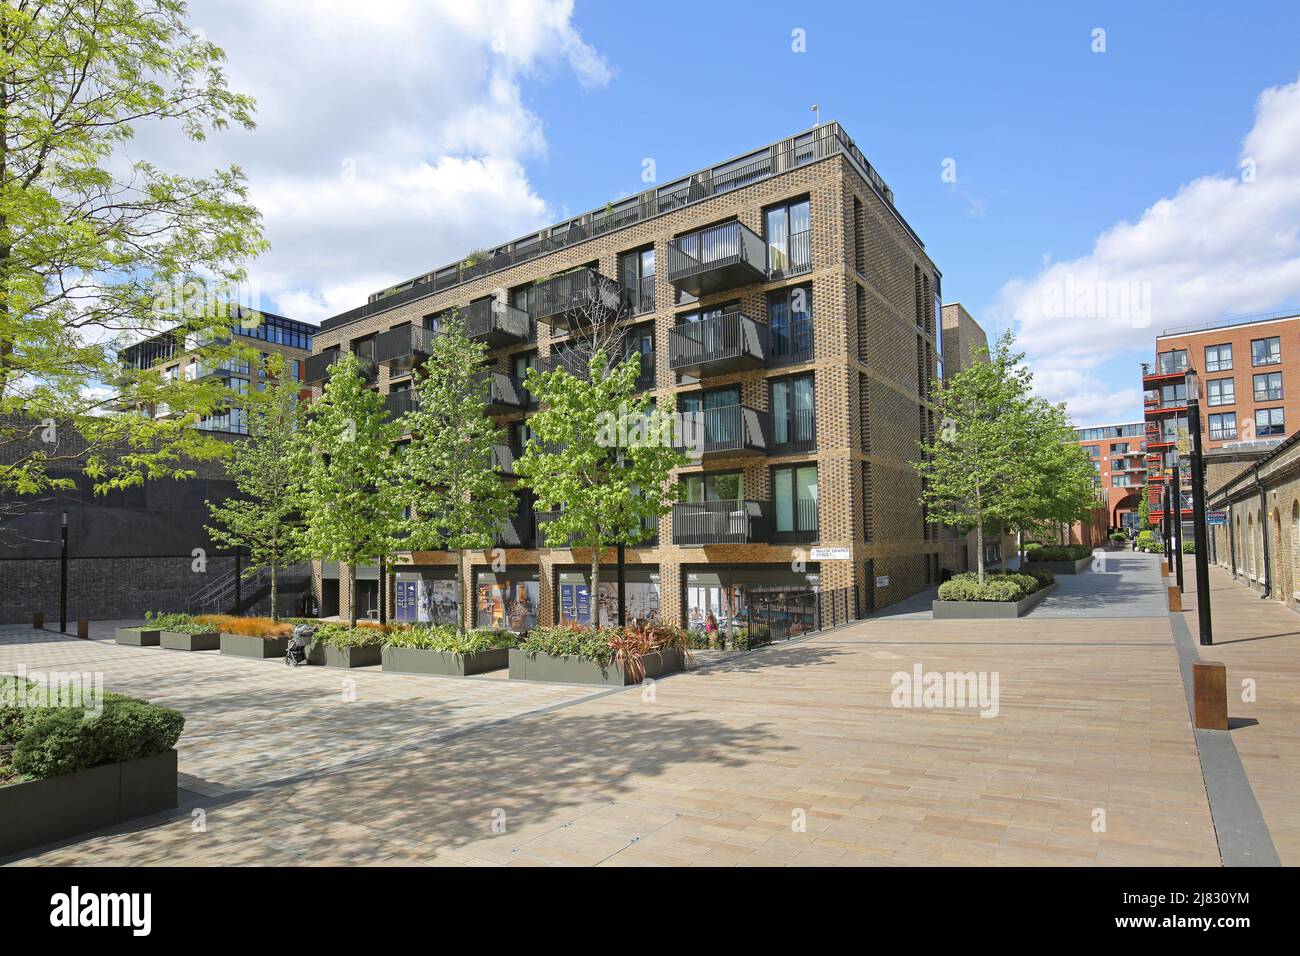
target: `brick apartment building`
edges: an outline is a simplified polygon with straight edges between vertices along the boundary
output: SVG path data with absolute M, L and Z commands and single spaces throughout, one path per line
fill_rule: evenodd
M 1079 427 L 1075 429 L 1076 440 L 1088 453 L 1095 469 L 1095 486 L 1106 507 L 1108 527 L 1137 527 L 1140 496 L 1146 480 L 1146 427 L 1144 422 Z
M 441 315 L 456 307 L 473 335 L 490 345 L 491 414 L 502 428 L 498 462 L 506 475 L 526 440 L 530 399 L 521 382 L 528 368 L 560 362 L 576 302 L 607 281 L 615 283 L 627 351 L 642 356 L 641 387 L 658 397 L 675 393 L 679 410 L 708 410 L 724 427 L 707 437 L 701 461 L 679 470 L 683 497 L 647 544 L 626 550 L 628 613 L 692 625 L 712 610 L 723 625 L 752 613 L 792 630 L 810 628 L 834 600 L 862 611 L 889 604 L 937 580 L 948 540 L 918 506 L 919 482 L 911 467 L 918 439 L 936 427 L 927 396 L 939 362 L 940 273 L 894 204 L 891 190 L 836 123 L 828 123 L 449 265 L 371 296 L 366 304 L 322 322 L 303 381 L 319 389 L 343 349 L 356 353 L 395 414 L 410 400 L 411 371 L 426 355 Z M 531 500 L 521 489 L 518 514 L 500 533 L 508 570 L 491 570 L 492 552 L 470 554 L 459 573 L 471 590 L 471 606 L 461 608 L 454 554 L 420 552 L 403 557 L 387 587 L 372 568 L 358 568 L 358 610 L 376 612 L 382 590 L 396 619 L 460 616 L 469 623 L 523 627 L 559 620 L 613 619 L 614 551 L 607 552 L 600 595 L 589 594 L 589 554 L 581 549 L 541 546 Z M 316 570 L 322 615 L 349 609 L 347 575 L 327 563 Z
M 1300 425 L 1300 314 L 1274 313 L 1166 331 L 1156 338 L 1156 362 L 1142 367 L 1147 437 L 1150 505 L 1153 523 L 1163 520 L 1164 485 L 1177 454 L 1178 436 L 1187 430 L 1186 371 L 1193 367 L 1199 376 L 1203 448 L 1207 451 L 1256 443 L 1277 444 Z M 1191 519 L 1191 507 L 1186 476 L 1181 476 L 1184 487 L 1181 513 L 1184 521 Z

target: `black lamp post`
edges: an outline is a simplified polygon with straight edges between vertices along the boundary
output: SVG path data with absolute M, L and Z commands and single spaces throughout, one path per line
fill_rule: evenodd
M 67 512 L 63 511 L 61 517 L 61 545 L 60 568 L 60 633 L 66 633 L 67 615 L 68 556 L 68 517 Z
M 1171 511 L 1171 544 L 1170 559 L 1175 573 L 1176 583 L 1181 593 L 1184 589 L 1184 576 L 1182 556 L 1182 522 L 1181 469 L 1177 462 L 1172 469 L 1170 496 L 1172 506 Z
M 1191 446 L 1190 453 L 1190 464 L 1192 488 L 1195 575 L 1196 579 L 1198 619 L 1201 645 L 1213 645 L 1208 566 L 1208 535 L 1205 520 L 1204 467 L 1202 454 L 1201 419 L 1199 404 L 1199 380 L 1195 370 L 1189 368 L 1186 375 L 1186 385 Z

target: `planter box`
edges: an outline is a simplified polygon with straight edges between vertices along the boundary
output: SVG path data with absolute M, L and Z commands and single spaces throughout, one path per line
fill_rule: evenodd
M 460 654 L 429 649 L 384 646 L 382 654 L 383 671 L 400 673 L 463 677 L 505 668 L 509 666 L 509 648 L 492 649 L 468 654 Z
M 160 644 L 162 648 L 186 651 L 205 651 L 218 650 L 220 646 L 220 635 L 216 632 L 210 632 L 197 634 L 185 632 L 163 631 L 161 635 Z
M 118 628 L 115 633 L 116 643 L 123 645 L 136 646 L 159 646 L 162 631 L 155 629 Z
M 1035 607 L 1048 595 L 1060 586 L 1055 582 L 1017 602 L 1001 601 L 947 601 L 933 600 L 932 609 L 934 619 L 1010 619 L 1023 616 Z
M 510 679 L 609 686 L 625 686 L 635 683 L 619 664 L 602 665 L 592 661 L 574 656 L 553 656 L 542 653 L 529 653 L 512 647 L 508 653 Z M 678 651 L 662 651 L 644 656 L 645 677 L 654 678 L 684 670 L 685 664 L 683 652 Z
M 308 648 L 307 660 L 309 664 L 340 668 L 351 668 L 380 665 L 383 647 L 381 644 L 351 646 L 340 647 L 314 641 Z
M 220 633 L 219 647 L 221 654 L 256 659 L 283 658 L 287 652 L 288 637 L 261 638 L 227 633 Z
M 126 762 L 109 764 L 67 775 L 0 787 L 0 857 L 177 807 L 177 755 L 174 749 L 162 753 Z
M 1075 561 L 1026 561 L 1025 565 L 1026 569 L 1038 569 L 1048 571 L 1055 575 L 1066 575 L 1082 573 L 1090 566 L 1093 560 L 1092 554 Z

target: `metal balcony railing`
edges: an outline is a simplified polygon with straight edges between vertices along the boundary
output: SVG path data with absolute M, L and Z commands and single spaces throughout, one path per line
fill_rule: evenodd
M 784 244 L 768 243 L 768 274 L 770 279 L 774 280 L 793 277 L 811 271 L 811 230 L 804 230 L 790 235 Z
M 586 380 L 590 375 L 587 356 L 578 352 L 559 349 L 552 351 L 549 355 L 537 358 L 536 367 L 539 374 L 545 374 L 562 369 L 575 378 Z
M 307 357 L 303 366 L 303 385 L 322 385 L 328 381 L 328 373 L 329 367 L 339 361 L 343 354 L 339 349 L 332 349 Z M 377 380 L 378 368 L 374 361 L 367 359 L 359 359 L 362 379 L 371 384 Z
M 715 544 L 738 544 L 767 542 L 771 534 L 771 510 L 769 502 L 742 500 L 724 500 L 725 501 L 679 502 L 674 504 L 672 512 L 672 530 L 673 544 L 679 546 L 699 546 Z
M 656 385 L 657 356 L 655 351 L 638 353 L 639 369 L 635 384 L 636 391 L 652 390 Z
M 569 328 L 581 323 L 583 316 L 599 312 L 615 316 L 622 308 L 625 301 L 624 292 L 618 284 L 589 267 L 584 267 L 542 280 L 534 285 L 531 308 L 531 319 L 561 328 Z
M 511 548 L 532 548 L 536 542 L 536 523 L 533 510 L 529 509 L 505 520 L 495 537 L 497 546 Z
M 418 396 L 414 389 L 407 388 L 388 393 L 384 398 L 384 408 L 389 417 L 395 420 L 414 410 L 418 407 Z
M 466 337 L 484 342 L 491 347 L 496 347 L 528 341 L 531 335 L 531 321 L 527 312 L 494 297 L 473 301 L 462 313 Z
M 522 381 L 513 376 L 495 369 L 487 369 L 478 374 L 479 381 L 486 379 L 488 383 L 485 411 L 489 414 L 503 414 L 522 409 L 527 401 L 527 393 L 523 386 Z
M 816 540 L 819 528 L 818 505 L 817 499 L 807 498 L 798 498 L 791 502 L 782 502 L 778 501 L 773 503 L 774 521 L 772 540 L 776 542 L 809 541 Z
M 680 290 L 697 297 L 720 292 L 767 280 L 766 252 L 762 238 L 740 222 L 727 222 L 669 240 L 667 247 L 667 280 Z
M 378 334 L 375 339 L 375 357 L 377 362 L 388 366 L 393 371 L 409 371 L 426 360 L 432 351 L 433 340 L 437 333 L 433 330 L 418 326 L 407 325 L 397 327 Z
M 521 453 L 510 443 L 501 443 L 493 446 L 492 459 L 493 466 L 503 474 L 509 476 L 513 476 L 515 462 Z
M 655 311 L 656 276 L 650 275 L 636 280 L 628 291 L 629 305 L 633 314 L 641 315 Z
M 768 355 L 767 328 L 738 312 L 729 312 L 698 321 L 681 323 L 669 331 L 670 367 L 675 372 L 696 377 L 706 374 L 720 374 L 762 367 L 766 364 Z
M 680 413 L 675 443 L 678 449 L 694 457 L 706 457 L 767 454 L 769 448 L 770 424 L 768 414 L 742 405 L 734 405 Z

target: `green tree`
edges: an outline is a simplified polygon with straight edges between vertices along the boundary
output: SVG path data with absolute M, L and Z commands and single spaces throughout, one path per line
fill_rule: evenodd
M 461 613 L 457 626 L 464 626 L 464 608 L 469 607 L 461 574 L 465 549 L 491 549 L 495 535 L 517 506 L 513 494 L 493 465 L 493 446 L 501 442 L 500 432 L 485 412 L 488 382 L 484 375 L 486 346 L 466 337 L 459 316 L 441 324 L 432 344 L 430 355 L 415 377 L 416 407 L 402 418 L 400 426 L 412 436 L 398 460 L 402 499 L 409 508 L 405 544 L 413 550 L 430 550 L 446 547 L 456 552 Z
M 70 485 L 50 471 L 84 469 L 100 492 L 140 483 L 149 478 L 191 476 L 191 461 L 221 456 L 226 443 L 190 425 L 219 408 L 228 395 L 219 381 L 163 381 L 143 371 L 123 375 L 117 359 L 122 346 L 181 321 L 180 338 L 200 334 L 216 352 L 238 350 L 218 334 L 230 324 L 226 291 L 245 279 L 244 263 L 266 247 L 243 174 L 236 166 L 201 177 L 174 175 L 124 154 L 139 123 L 176 126 L 195 142 L 232 124 L 252 128 L 252 99 L 229 90 L 223 68 L 224 53 L 187 26 L 181 0 L 7 1 L 0 9 L 0 493 L 35 494 Z M 166 418 L 105 413 L 119 400 L 130 406 L 163 403 L 181 414 Z
M 347 563 L 350 600 L 350 621 L 354 626 L 357 620 L 356 573 L 357 564 L 391 555 L 402 521 L 402 505 L 397 476 L 395 441 L 401 428 L 388 420 L 380 395 L 365 387 L 357 357 L 349 351 L 331 366 L 323 396 L 308 407 L 306 433 L 310 454 L 305 473 L 301 501 L 305 519 L 304 542 L 307 552 L 317 559 Z
M 941 426 L 933 441 L 919 443 L 922 456 L 913 466 L 922 479 L 921 501 L 931 520 L 955 526 L 963 532 L 976 531 L 977 576 L 981 584 L 985 579 L 984 534 L 1015 523 L 1023 515 L 1029 464 L 1020 457 L 1026 445 L 1025 433 L 1030 375 L 1022 363 L 1023 355 L 1012 352 L 1013 339 L 1008 332 L 990 349 L 974 350 L 971 364 L 945 381 L 935 379 L 931 396 L 941 416 Z
M 645 526 L 670 511 L 674 496 L 668 482 L 671 471 L 689 460 L 672 446 L 674 404 L 657 409 L 649 396 L 634 397 L 639 365 L 636 355 L 612 366 L 603 347 L 590 354 L 586 376 L 574 376 L 563 368 L 543 373 L 530 369 L 526 384 L 541 406 L 529 423 L 536 437 L 515 465 L 516 474 L 536 494 L 539 510 L 556 510 L 546 525 L 546 536 L 553 541 L 570 541 L 575 547 L 590 548 L 593 607 L 599 590 L 602 549 L 619 544 L 633 545 L 655 533 Z
M 278 620 L 279 570 L 287 564 L 304 559 L 300 497 L 301 480 L 310 460 L 303 429 L 304 410 L 298 399 L 299 386 L 282 356 L 272 355 L 267 364 L 269 387 L 264 399 L 248 402 L 248 437 L 234 443 L 232 455 L 225 468 L 240 494 L 220 502 L 206 501 L 213 524 L 206 528 L 214 541 L 228 547 L 243 547 L 249 555 L 247 575 L 266 567 L 270 573 L 272 620 Z
M 1011 527 L 1023 532 L 1047 524 L 1055 528 L 1084 520 L 1098 504 L 1095 472 L 1088 454 L 1078 445 L 1063 404 L 1053 404 L 1037 396 L 1029 396 L 1008 424 L 1020 448 L 1017 454 L 1023 465 L 1018 478 L 1017 498 L 1020 514 L 1011 521 Z
M 1149 485 L 1144 483 L 1141 488 L 1141 495 L 1138 508 L 1139 526 L 1139 531 L 1152 530 L 1152 525 L 1150 521 L 1149 490 Z

